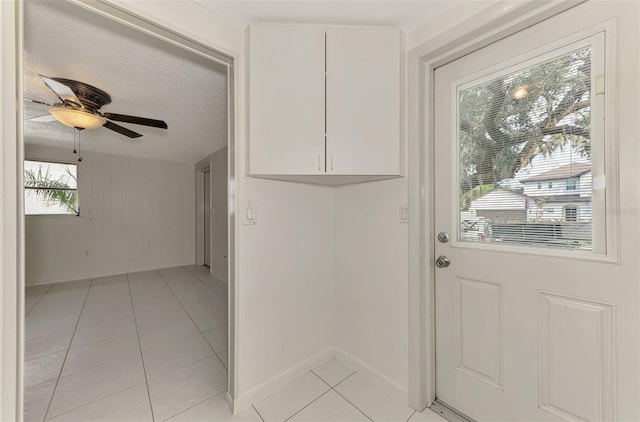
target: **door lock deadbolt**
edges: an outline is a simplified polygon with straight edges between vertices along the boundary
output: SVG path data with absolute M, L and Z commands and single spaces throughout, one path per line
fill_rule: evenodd
M 437 236 L 439 242 L 444 243 L 448 243 L 450 239 L 450 237 L 448 233 L 444 232 L 440 232 Z

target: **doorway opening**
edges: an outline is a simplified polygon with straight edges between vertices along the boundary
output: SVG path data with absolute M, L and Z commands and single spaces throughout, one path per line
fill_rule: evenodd
M 217 222 L 208 220 L 209 247 L 207 264 L 224 276 L 224 283 L 215 283 L 198 268 L 195 226 L 197 194 L 193 186 L 193 170 L 202 156 L 212 153 L 225 164 L 214 167 L 223 172 L 224 204 L 234 203 L 227 195 L 228 180 L 234 181 L 233 94 L 234 59 L 104 4 L 36 1 L 25 4 L 24 37 L 24 63 L 25 97 L 38 100 L 54 94 L 39 79 L 38 74 L 82 80 L 105 89 L 113 96 L 113 111 L 167 119 L 169 130 L 124 125 L 143 134 L 141 138 L 117 138 L 124 132 L 103 129 L 76 131 L 57 122 L 27 121 L 24 128 L 25 156 L 33 163 L 53 163 L 73 170 L 74 185 L 54 190 L 74 193 L 74 214 L 25 216 L 26 242 L 25 316 L 20 325 L 24 339 L 23 415 L 26 420 L 43 420 L 61 416 L 88 421 L 102 403 L 115 412 L 127 412 L 127 418 L 165 420 L 215 396 L 225 401 L 233 386 L 234 369 L 227 356 L 231 356 L 233 317 L 229 321 L 228 303 L 233 304 L 233 287 L 234 243 L 233 218 L 228 205 L 201 211 L 224 222 L 225 238 L 212 245 Z M 87 45 L 93 36 L 102 36 L 100 53 L 110 64 L 106 65 L 59 32 L 50 37 L 37 35 L 46 25 L 37 25 L 37 19 L 46 19 L 48 25 L 68 28 L 68 33 L 87 33 Z M 191 113 L 182 115 L 175 110 L 189 110 L 175 94 L 176 86 L 188 101 L 201 103 L 200 111 L 212 111 L 205 120 Z M 170 389 L 176 376 L 194 384 L 179 391 Z M 33 102 L 23 110 L 27 120 L 47 111 L 29 107 L 39 105 Z M 62 209 L 66 205 L 51 194 L 42 200 Z M 126 409 L 126 402 L 116 398 L 136 397 L 135 409 Z M 219 193 L 212 172 L 207 191 Z M 165 394 L 181 400 L 168 406 Z M 48 42 L 65 44 L 65 49 L 51 48 Z M 216 247 L 223 248 L 221 260 L 216 261 Z M 144 73 L 145 62 L 156 68 Z M 134 94 L 139 86 L 144 86 L 146 92 Z M 113 414 L 112 420 L 121 420 L 122 414 Z M 213 196 L 206 201 L 214 207 Z M 203 127 L 205 121 L 215 126 Z

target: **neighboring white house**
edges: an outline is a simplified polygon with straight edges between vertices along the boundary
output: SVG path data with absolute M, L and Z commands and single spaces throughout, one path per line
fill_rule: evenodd
M 515 221 L 522 222 L 527 218 L 527 202 L 529 202 L 526 195 L 507 189 L 498 186 L 497 188 L 478 198 L 472 201 L 469 210 L 470 212 L 475 214 L 476 217 L 488 219 L 495 223 L 511 222 Z
M 534 176 L 520 180 L 524 185 L 524 193 L 528 199 L 526 218 L 530 221 L 590 221 L 592 217 L 591 191 L 592 187 L 591 163 L 571 163 L 550 170 Z

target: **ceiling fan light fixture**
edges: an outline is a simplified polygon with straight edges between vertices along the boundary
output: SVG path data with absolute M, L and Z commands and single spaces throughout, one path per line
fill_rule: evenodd
M 91 113 L 91 112 L 78 109 L 63 107 L 54 107 L 48 110 L 59 122 L 69 127 L 87 129 L 87 130 L 94 129 L 102 126 L 106 123 L 106 119 L 98 115 Z

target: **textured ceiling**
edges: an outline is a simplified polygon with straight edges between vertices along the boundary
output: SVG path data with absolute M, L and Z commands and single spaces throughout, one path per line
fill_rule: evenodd
M 103 107 L 101 111 L 166 120 L 169 130 L 124 123 L 118 123 L 144 135 L 140 138 L 130 139 L 105 128 L 81 131 L 82 149 L 121 155 L 190 162 L 195 162 L 226 144 L 227 121 L 226 80 L 225 67 L 99 16 L 67 2 L 55 0 L 25 1 L 24 67 L 25 97 L 50 103 L 56 102 L 56 95 L 44 85 L 38 74 L 77 80 L 96 86 L 111 95 L 112 103 Z M 24 131 L 26 143 L 73 148 L 73 130 L 57 122 L 41 123 L 25 121 Z M 25 101 L 25 119 L 47 114 L 47 107 Z
M 434 18 L 445 10 L 459 3 L 459 0 L 296 0 L 246 0 L 242 1 L 234 0 L 194 0 L 198 3 L 219 15 L 244 26 L 252 22 L 297 23 L 351 25 L 381 25 L 396 26 L 409 30 L 427 22 Z

